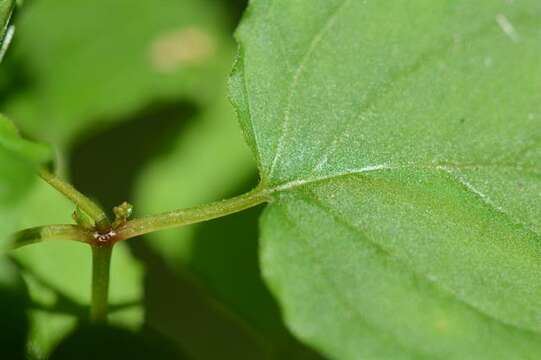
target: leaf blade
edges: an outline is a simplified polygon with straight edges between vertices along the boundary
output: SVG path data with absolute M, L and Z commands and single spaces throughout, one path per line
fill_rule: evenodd
M 481 357 L 521 357 L 518 353 L 507 354 L 492 343 L 515 343 L 518 348 L 539 352 L 536 344 L 540 329 L 534 319 L 538 317 L 537 268 L 541 205 L 539 201 L 541 158 L 539 148 L 539 105 L 541 98 L 540 36 L 535 25 L 541 14 L 541 9 L 536 2 L 514 6 L 494 2 L 483 7 L 463 1 L 434 3 L 426 1 L 382 4 L 374 1 L 253 2 L 237 34 L 241 50 L 231 81 L 231 92 L 248 142 L 257 154 L 263 182 L 277 198 L 262 221 L 262 260 L 265 277 L 281 300 L 294 332 L 333 358 L 356 358 L 360 352 L 369 357 L 438 356 L 457 358 L 474 353 Z M 338 290 L 329 285 L 319 294 L 320 279 L 309 276 L 318 267 L 306 261 L 313 251 L 324 265 L 331 283 L 340 282 Z M 335 298 L 346 298 L 359 315 L 371 319 L 366 326 L 346 315 L 351 312 Z M 386 257 L 410 270 L 389 270 L 381 265 Z M 364 257 L 374 246 L 381 253 L 373 262 L 363 263 Z M 403 347 L 389 354 L 388 333 Z M 436 285 L 438 295 L 427 295 L 422 288 Z M 498 325 L 487 325 L 483 316 L 493 319 Z M 408 277 L 422 275 L 420 285 Z M 321 302 L 314 293 L 327 299 Z

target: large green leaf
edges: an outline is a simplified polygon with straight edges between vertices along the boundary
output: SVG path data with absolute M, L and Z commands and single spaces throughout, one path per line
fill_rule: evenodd
M 98 124 L 110 124 L 155 102 L 183 98 L 204 104 L 215 96 L 213 80 L 216 72 L 222 73 L 229 64 L 221 59 L 231 53 L 230 40 L 225 29 L 227 25 L 222 18 L 225 8 L 213 1 L 178 1 L 174 0 L 144 1 L 122 1 L 44 0 L 26 3 L 19 14 L 17 34 L 13 48 L 5 62 L 7 66 L 0 74 L 0 80 L 6 84 L 6 96 L 1 100 L 4 112 L 16 119 L 21 128 L 32 135 L 62 146 L 69 144 L 73 137 Z
M 537 1 L 413 1 L 395 2 L 338 0 L 256 1 L 252 3 L 237 33 L 241 48 L 230 88 L 248 141 L 258 159 L 263 184 L 276 196 L 262 218 L 262 262 L 265 278 L 282 304 L 288 325 L 300 337 L 334 358 L 527 358 L 541 355 L 541 126 L 541 4 Z

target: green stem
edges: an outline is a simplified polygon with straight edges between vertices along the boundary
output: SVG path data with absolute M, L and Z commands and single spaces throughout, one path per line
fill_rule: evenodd
M 108 300 L 110 269 L 110 265 L 113 246 L 111 243 L 106 245 L 98 246 L 92 246 L 92 286 L 91 309 L 91 321 L 95 323 L 107 322 Z
M 185 209 L 176 210 L 151 216 L 144 217 L 127 222 L 123 227 L 117 229 L 115 238 L 117 241 L 124 240 L 148 233 L 164 229 L 186 225 L 213 219 L 241 211 L 271 200 L 269 192 L 257 188 L 247 193 L 227 200 L 210 203 L 202 206 Z
M 95 221 L 97 230 L 101 232 L 106 232 L 111 228 L 111 224 L 106 214 L 100 207 L 87 197 L 74 188 L 71 184 L 65 182 L 51 173 L 44 169 L 43 169 L 38 173 L 44 180 L 69 199 Z
M 76 225 L 71 225 L 67 224 L 65 225 L 55 225 L 41 226 L 27 229 L 16 232 L 9 241 L 8 246 L 9 249 L 16 249 L 28 245 L 47 240 L 72 240 L 90 243 L 93 239 L 92 233 Z

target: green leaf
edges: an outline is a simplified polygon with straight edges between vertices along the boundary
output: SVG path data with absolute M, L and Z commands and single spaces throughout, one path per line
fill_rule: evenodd
M 5 240 L 10 233 L 14 232 L 17 228 L 15 223 L 18 215 L 17 206 L 32 187 L 34 182 L 37 178 L 36 173 L 36 167 L 51 158 L 51 153 L 50 148 L 43 144 L 34 143 L 26 140 L 20 137 L 17 130 L 11 122 L 0 114 L 0 248 L 7 244 Z
M 5 153 L 11 155 L 12 158 L 32 165 L 38 165 L 48 161 L 51 157 L 51 153 L 50 149 L 47 145 L 36 143 L 23 139 L 20 135 L 17 129 L 12 122 L 2 115 L 0 113 L 0 150 Z
M 541 88 L 541 33 L 539 29 L 541 6 L 538 1 L 507 2 L 433 1 L 382 2 L 376 1 L 256 1 L 252 3 L 237 33 L 241 50 L 231 81 L 231 92 L 248 142 L 257 156 L 263 184 L 276 196 L 262 218 L 262 265 L 265 278 L 282 303 L 288 325 L 300 337 L 333 358 L 524 358 L 541 353 L 541 277 Z
M 113 2 L 102 0 L 89 2 L 82 0 L 44 0 L 25 4 L 18 16 L 16 42 L 0 76 L 10 80 L 6 86 L 7 97 L 2 101 L 4 112 L 17 119 L 18 125 L 26 132 L 62 147 L 70 145 L 74 137 L 93 127 L 111 124 L 155 102 L 182 98 L 204 104 L 215 96 L 215 72 L 222 73 L 229 64 L 221 59 L 231 54 L 231 41 L 224 30 L 227 26 L 221 16 L 225 11 L 223 6 L 218 6 L 212 1 L 190 1 L 160 0 L 156 2 L 122 0 Z

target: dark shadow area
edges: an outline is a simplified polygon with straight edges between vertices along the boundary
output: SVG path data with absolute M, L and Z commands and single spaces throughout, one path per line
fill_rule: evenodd
M 30 302 L 28 292 L 21 277 L 17 272 L 16 268 L 9 259 L 2 257 L 0 261 L 0 324 L 2 328 L 2 333 L 0 337 L 0 359 L 14 359 L 12 360 L 26 359 L 26 346 L 29 333 L 30 327 L 27 309 Z
M 77 318 L 82 319 L 87 318 L 89 309 L 87 305 L 83 305 L 73 300 L 60 289 L 59 289 L 39 274 L 38 274 L 14 258 L 9 258 L 19 273 L 32 278 L 37 283 L 53 292 L 55 296 L 55 303 L 51 306 L 45 307 L 41 304 L 32 302 L 28 302 L 29 308 L 37 309 L 50 312 L 68 314 Z
M 191 260 L 189 265 L 190 269 L 206 286 L 212 294 L 236 313 L 240 315 L 260 335 L 271 358 L 276 359 L 322 359 L 319 355 L 301 344 L 291 336 L 282 321 L 280 311 L 276 302 L 262 280 L 259 266 L 258 241 L 259 236 L 258 225 L 263 206 L 259 206 L 242 212 L 201 224 L 197 228 Z M 257 182 L 257 177 L 254 173 L 253 177 L 233 191 L 222 197 L 227 198 L 247 191 L 253 188 Z
M 0 68 L 0 106 L 3 106 L 6 101 L 11 97 L 15 97 L 19 94 L 26 91 L 31 88 L 34 81 L 27 65 L 25 65 L 25 60 L 21 58 L 17 58 L 11 54 L 15 53 L 13 48 L 16 47 L 16 36 L 5 57 Z
M 248 4 L 248 0 L 217 0 L 225 2 L 229 15 L 229 26 L 231 33 L 236 29 Z
M 64 292 L 41 275 L 37 273 L 32 269 L 26 266 L 14 257 L 9 257 L 10 262 L 18 274 L 23 274 L 27 277 L 31 278 L 35 283 L 47 289 L 53 293 L 55 298 L 55 302 L 49 305 L 45 305 L 41 303 L 36 302 L 29 298 L 24 304 L 26 308 L 51 313 L 68 315 L 77 318 L 81 322 L 86 322 L 89 316 L 90 308 L 89 304 L 82 304 L 74 300 Z M 109 313 L 112 314 L 118 311 L 124 310 L 127 308 L 140 305 L 140 302 L 131 301 L 121 303 L 109 304 Z
M 95 198 L 109 211 L 115 206 L 129 199 L 133 191 L 133 184 L 137 174 L 143 166 L 156 156 L 168 151 L 183 129 L 198 111 L 193 104 L 174 101 L 169 103 L 157 103 L 150 106 L 129 118 L 119 121 L 117 125 L 104 132 L 98 132 L 81 140 L 73 146 L 70 168 L 73 182 L 80 191 Z
M 146 322 L 160 332 L 174 340 L 187 353 L 198 359 L 268 359 L 268 354 L 257 334 L 253 333 L 246 325 L 215 300 L 186 272 L 173 270 L 141 240 L 136 241 L 131 244 L 136 256 L 144 262 L 146 271 L 145 282 L 145 300 Z
M 112 326 L 100 325 L 86 325 L 80 326 L 65 338 L 61 342 L 55 349 L 49 359 L 52 360 L 71 360 L 75 359 L 82 360 L 110 360 L 128 359 L 133 360 L 175 360 L 186 359 L 173 344 L 163 338 L 150 329 L 144 329 L 138 333 Z

